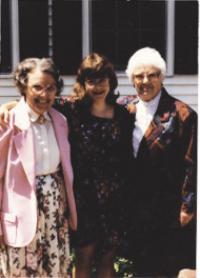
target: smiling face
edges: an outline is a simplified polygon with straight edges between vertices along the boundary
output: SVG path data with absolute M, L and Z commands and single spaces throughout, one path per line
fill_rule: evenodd
M 25 94 L 25 98 L 27 103 L 33 111 L 37 113 L 38 114 L 43 114 L 46 110 L 47 112 L 54 102 L 56 96 L 57 90 L 56 84 L 55 80 L 51 74 L 41 72 L 40 70 L 35 70 L 37 71 L 30 72 L 28 75 L 28 79 L 27 86 Z
M 151 66 L 142 66 L 137 68 L 134 72 L 133 77 L 132 76 L 133 83 L 137 91 L 138 95 L 142 100 L 147 102 L 151 100 L 156 96 L 157 96 L 162 86 L 163 77 L 159 69 L 155 67 Z
M 101 78 L 96 78 L 86 79 L 85 82 L 85 89 L 87 93 L 94 101 L 98 99 L 100 99 L 105 100 L 110 90 L 110 86 L 109 79 L 105 77 Z

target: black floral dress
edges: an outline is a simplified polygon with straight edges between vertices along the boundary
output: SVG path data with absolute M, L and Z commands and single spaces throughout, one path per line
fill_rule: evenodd
M 124 212 L 125 196 L 128 186 L 128 179 L 129 175 L 128 171 L 132 156 L 131 137 L 131 120 L 129 114 L 126 109 L 116 104 L 114 108 L 114 117 L 111 119 L 98 117 L 88 113 L 89 109 L 81 102 L 77 102 L 73 104 L 66 102 L 57 107 L 68 119 L 70 130 L 70 140 L 72 152 L 72 161 L 75 179 L 74 187 L 76 199 L 78 215 L 78 229 L 74 236 L 76 246 L 83 246 L 95 242 L 99 243 L 103 250 L 118 246 L 121 241 L 124 230 L 123 217 Z

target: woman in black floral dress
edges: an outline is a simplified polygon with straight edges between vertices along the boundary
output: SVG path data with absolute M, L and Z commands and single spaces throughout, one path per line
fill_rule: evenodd
M 85 58 L 78 69 L 77 81 L 74 87 L 74 91 L 76 100 L 72 102 L 60 98 L 57 107 L 67 118 L 70 128 L 70 141 L 72 149 L 72 160 L 75 179 L 75 183 L 74 187 L 77 205 L 78 215 L 78 231 L 73 235 L 75 244 L 76 264 L 76 277 L 90 277 L 91 265 L 93 258 L 98 254 L 98 263 L 97 267 L 98 277 L 114 277 L 113 261 L 118 247 L 121 242 L 123 233 L 123 211 L 126 200 L 124 195 L 127 189 L 128 182 L 128 175 L 127 170 L 129 161 L 131 154 L 131 119 L 126 109 L 116 104 L 117 96 L 113 93 L 117 85 L 117 79 L 112 64 L 104 57 L 98 54 L 93 53 Z

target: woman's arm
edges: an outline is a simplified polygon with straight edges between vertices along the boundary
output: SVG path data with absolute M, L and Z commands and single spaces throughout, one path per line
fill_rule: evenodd
M 67 97 L 63 97 L 59 96 L 61 97 L 57 97 L 54 103 L 53 107 L 65 116 L 67 117 L 69 116 L 71 104 L 74 103 L 77 99 L 78 98 L 71 96 Z M 9 118 L 9 111 L 14 108 L 17 104 L 19 102 L 15 101 L 11 101 L 0 106 L 0 130 L 1 128 L 5 128 L 8 126 Z
M 54 103 L 53 106 L 56 110 L 63 114 L 65 117 L 69 119 L 71 116 L 71 111 L 72 111 L 75 104 L 78 98 L 73 96 L 69 96 L 65 97 L 60 96 L 56 98 Z

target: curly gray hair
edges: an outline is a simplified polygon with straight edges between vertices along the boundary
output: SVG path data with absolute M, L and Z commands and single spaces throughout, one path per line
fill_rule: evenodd
M 27 58 L 20 62 L 17 66 L 14 72 L 14 79 L 15 83 L 21 94 L 21 95 L 25 95 L 25 91 L 27 87 L 29 73 L 31 73 L 37 70 L 40 70 L 41 72 L 50 74 L 55 79 L 57 90 L 57 94 L 58 96 L 61 92 L 63 88 L 63 81 L 58 70 L 57 69 L 52 59 L 48 58 Z
M 159 69 L 160 69 L 161 73 L 163 77 L 164 78 L 166 74 L 166 65 L 165 61 L 157 50 L 153 48 L 148 47 L 144 47 L 136 51 L 130 58 L 127 66 L 126 73 L 130 81 L 131 81 L 135 70 L 140 67 L 143 66 L 153 66 Z

